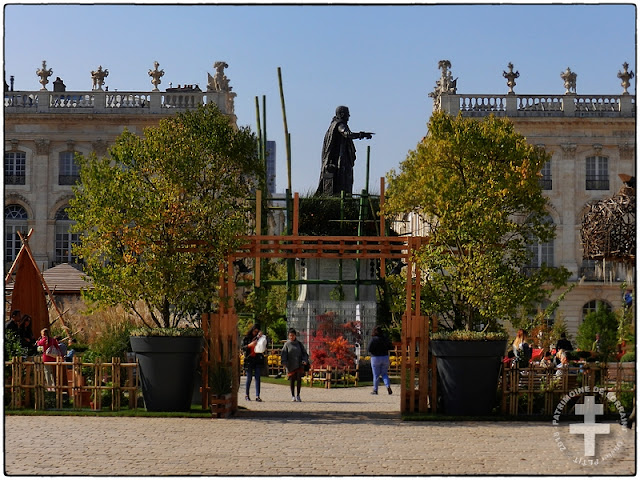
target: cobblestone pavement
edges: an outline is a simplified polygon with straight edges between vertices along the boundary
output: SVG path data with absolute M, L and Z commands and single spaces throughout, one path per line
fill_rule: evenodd
M 554 428 L 550 422 L 402 422 L 399 415 L 399 389 L 389 396 L 383 387 L 378 396 L 370 395 L 371 387 L 340 389 L 302 388 L 302 403 L 292 402 L 288 387 L 262 383 L 262 403 L 244 401 L 244 385 L 240 391 L 240 412 L 231 419 L 144 418 L 115 418 L 48 416 L 5 416 L 5 475 L 136 476 L 166 475 L 229 476 L 329 476 L 372 475 L 376 476 L 469 474 L 540 475 L 629 475 L 635 473 L 635 434 L 613 423 L 611 429 L 621 433 L 597 438 L 597 455 L 613 452 L 610 458 L 590 466 L 579 465 L 561 451 L 554 440 Z M 565 442 L 570 438 L 568 425 L 561 433 Z M 615 450 L 615 444 L 621 437 L 623 445 Z

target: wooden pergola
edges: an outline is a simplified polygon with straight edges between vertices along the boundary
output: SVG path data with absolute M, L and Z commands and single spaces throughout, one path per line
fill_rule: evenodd
M 255 262 L 254 286 L 260 287 L 260 259 L 288 259 L 321 258 L 375 260 L 380 260 L 380 277 L 384 278 L 386 260 L 403 260 L 407 264 L 406 306 L 402 321 L 401 412 L 419 412 L 436 411 L 436 377 L 435 358 L 429 357 L 429 333 L 437 328 L 437 322 L 430 319 L 420 313 L 420 270 L 412 260 L 413 254 L 427 239 L 422 237 L 358 236 L 301 236 L 298 232 L 299 197 L 296 192 L 293 201 L 293 227 L 291 236 L 256 235 L 244 237 L 242 246 L 227 256 L 226 269 L 220 277 L 220 298 L 226 300 L 220 302 L 217 312 L 203 316 L 202 323 L 206 343 L 202 366 L 202 404 L 205 409 L 209 404 L 208 381 L 208 366 L 219 361 L 232 367 L 233 377 L 233 410 L 237 410 L 240 369 L 237 329 L 238 318 L 234 305 L 234 295 L 236 288 L 233 261 L 240 258 L 253 258 Z M 260 212 L 258 206 L 256 231 L 260 232 Z M 381 218 L 381 229 L 384 233 L 384 218 Z M 381 203 L 384 197 L 382 192 Z

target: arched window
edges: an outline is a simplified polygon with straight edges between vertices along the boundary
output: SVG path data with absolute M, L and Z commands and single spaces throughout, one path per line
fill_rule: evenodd
M 21 241 L 17 233 L 19 230 L 23 235 L 27 235 L 28 225 L 27 223 L 28 217 L 27 211 L 21 206 L 16 204 L 12 204 L 5 207 L 5 225 L 4 229 L 5 233 L 5 262 L 13 262 L 19 252 L 21 245 Z
M 606 311 L 611 312 L 613 307 L 607 302 L 602 300 L 593 300 L 585 304 L 584 304 L 582 312 L 582 320 L 584 320 L 585 316 L 592 312 L 597 311 L 598 305 L 602 305 Z
M 75 160 L 75 152 L 71 151 L 66 151 L 64 152 L 60 152 L 59 157 L 59 185 L 75 185 L 79 180 L 80 173 L 78 164 Z
M 4 185 L 25 185 L 26 171 L 26 154 L 23 152 L 5 152 L 4 157 Z
M 78 242 L 78 234 L 70 232 L 70 227 L 75 223 L 69 219 L 66 209 L 68 207 L 64 207 L 59 209 L 55 217 L 55 260 L 56 264 L 65 263 L 74 264 L 78 264 L 78 257 L 72 254 L 72 246 Z
M 586 158 L 586 190 L 609 190 L 608 160 L 607 157 L 597 155 Z

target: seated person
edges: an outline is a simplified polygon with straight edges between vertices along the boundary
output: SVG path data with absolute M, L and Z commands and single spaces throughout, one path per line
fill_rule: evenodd
M 559 351 L 556 356 L 557 357 L 558 357 L 560 362 L 556 367 L 556 375 L 561 375 L 563 374 L 563 370 L 568 368 L 569 366 L 569 362 L 567 353 L 563 350 L 559 350 Z
M 542 367 L 549 368 L 555 366 L 554 362 L 553 361 L 552 356 L 550 351 L 545 351 L 543 357 L 540 361 L 540 366 Z
M 532 354 L 532 350 L 530 346 L 527 342 L 527 332 L 521 328 L 517 333 L 516 337 L 512 344 L 512 350 L 515 356 L 515 361 L 517 365 L 521 368 L 526 368 L 529 364 Z

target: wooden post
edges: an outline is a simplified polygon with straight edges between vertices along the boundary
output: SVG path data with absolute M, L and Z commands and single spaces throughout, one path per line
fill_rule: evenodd
M 32 375 L 34 371 L 33 365 L 34 366 L 33 362 L 27 362 L 25 365 L 25 386 L 31 384 Z M 25 393 L 24 406 L 30 406 L 31 404 L 32 391 L 31 388 L 25 388 Z
M 34 388 L 35 406 L 35 410 L 45 410 L 45 390 L 46 386 L 44 370 L 45 366 L 41 356 L 35 356 L 34 359 Z
M 94 374 L 93 397 L 93 410 L 101 410 L 101 397 L 102 389 L 101 391 L 102 369 L 102 362 L 100 356 L 94 360 Z
M 137 406 L 137 386 L 134 382 L 133 368 L 129 365 L 127 368 L 127 384 L 129 388 L 129 401 L 128 403 L 129 409 L 135 409 Z
M 54 388 L 56 401 L 56 409 L 63 409 L 63 393 L 64 387 L 63 380 L 63 371 L 64 367 L 63 362 L 63 357 L 57 356 L 56 359 L 54 380 L 55 384 Z
M 298 236 L 299 232 L 299 194 L 298 192 L 294 192 L 293 207 L 293 236 Z
M 116 357 L 112 357 L 112 396 L 111 409 L 116 411 L 120 410 L 120 397 L 121 389 L 120 391 L 121 373 L 121 365 L 120 358 Z
M 208 384 L 208 369 L 211 362 L 210 346 L 211 336 L 210 331 L 211 313 L 206 313 L 201 316 L 201 328 L 203 329 L 204 349 L 201 359 L 200 366 L 201 364 L 201 405 L 203 409 L 209 409 Z
M 11 402 L 10 404 L 13 409 L 21 407 L 21 399 L 22 363 L 22 357 L 13 357 L 11 363 L 12 376 L 11 387 Z

